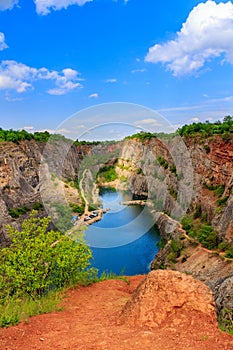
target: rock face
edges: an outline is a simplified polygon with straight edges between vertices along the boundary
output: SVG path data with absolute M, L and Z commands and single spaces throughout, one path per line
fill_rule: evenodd
M 207 322 L 215 327 L 217 323 L 214 303 L 212 294 L 209 288 L 200 282 L 191 277 L 178 272 L 170 271 L 158 270 L 150 272 L 144 280 L 140 284 L 130 299 L 126 304 L 121 315 L 121 322 L 139 326 L 146 326 L 151 328 L 158 327 L 162 328 L 164 323 L 172 325 L 187 324 L 187 328 L 200 317 L 200 320 L 204 318 Z
M 223 320 L 227 320 L 232 323 L 233 315 L 233 275 L 224 280 L 216 286 L 214 292 L 216 296 L 215 300 L 218 316 L 220 322 Z
M 204 249 L 192 245 L 178 221 L 182 218 L 187 209 L 191 212 L 196 212 L 216 230 L 220 239 L 233 243 L 233 138 L 225 142 L 220 135 L 205 140 L 198 137 L 185 139 L 186 152 L 177 140 L 164 140 L 152 139 L 144 141 L 136 140 L 129 140 L 123 145 L 121 174 L 128 178 L 129 185 L 135 194 L 146 196 L 150 199 L 155 210 L 151 211 L 155 222 L 159 228 L 160 234 L 166 243 L 164 247 L 159 251 L 151 265 L 152 269 L 171 268 L 190 274 L 207 284 L 213 292 L 218 305 L 218 314 L 227 314 L 224 310 L 228 309 L 228 316 L 233 318 L 233 296 L 226 298 L 221 291 L 226 289 L 222 284 L 225 280 L 229 282 L 228 278 L 233 272 L 233 261 L 224 259 Z M 172 259 L 173 253 L 171 247 L 172 240 L 186 251 L 175 265 L 176 259 Z M 136 168 L 129 168 L 129 158 Z M 187 155 L 191 162 L 191 168 L 187 159 Z M 167 213 L 176 220 L 163 213 Z M 190 198 L 189 191 L 193 192 Z M 179 155 L 182 155 L 180 160 Z
M 151 139 L 143 142 L 136 139 L 128 140 L 122 145 L 121 160 L 122 164 L 120 174 L 128 179 L 129 186 L 136 197 L 145 196 L 152 200 L 156 210 L 168 212 L 170 216 L 180 219 L 185 213 L 187 209 L 195 211 L 197 208 L 206 218 L 211 225 L 218 231 L 220 236 L 230 241 L 233 241 L 233 138 L 228 141 L 224 141 L 220 135 L 206 140 L 195 138 L 186 139 L 184 143 L 179 139 L 168 140 Z M 216 191 L 221 188 L 223 192 L 220 194 Z M 222 204 L 217 201 L 223 200 Z
M 16 227 L 19 227 L 21 222 L 25 217 L 27 215 L 21 215 L 19 219 L 13 219 L 9 214 L 9 209 L 16 209 L 25 206 L 27 206 L 30 210 L 35 202 L 42 202 L 41 198 L 39 173 L 43 150 L 45 145 L 32 140 L 30 141 L 24 141 L 17 144 L 10 142 L 1 142 L 0 145 L 0 246 L 7 244 L 6 224 L 10 224 Z M 54 161 L 54 166 L 59 169 L 63 169 L 63 178 L 66 179 L 70 178 L 74 179 L 77 175 L 80 162 L 80 150 L 61 141 L 60 141 L 55 144 L 48 145 L 51 157 Z M 60 152 L 62 155 L 63 151 L 68 153 L 67 158 L 63 164 L 61 161 Z
M 156 211 L 167 211 L 175 217 L 181 217 L 188 208 L 192 198 L 192 190 L 193 176 L 191 160 L 188 156 L 188 153 L 184 143 L 180 138 L 175 138 L 170 142 L 156 138 L 149 139 L 151 140 L 142 141 L 135 139 L 125 141 L 122 146 L 122 151 L 120 155 L 120 176 L 126 177 L 128 181 L 128 186 L 133 193 L 136 199 L 146 197 L 152 201 Z M 178 174 L 180 177 L 178 181 Z

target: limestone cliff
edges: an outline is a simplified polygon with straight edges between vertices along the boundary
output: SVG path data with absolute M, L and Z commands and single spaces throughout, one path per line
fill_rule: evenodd
M 27 214 L 20 215 L 20 218 L 13 218 L 9 213 L 10 210 L 16 210 L 22 208 L 32 209 L 35 203 L 41 203 L 43 205 L 41 197 L 39 175 L 42 156 L 45 144 L 33 140 L 29 141 L 22 141 L 17 144 L 10 142 L 1 142 L 0 145 L 0 244 L 3 245 L 7 243 L 6 224 L 11 224 L 18 227 Z M 73 179 L 77 176 L 81 158 L 80 149 L 62 141 L 58 141 L 47 145 L 51 157 L 55 168 L 62 169 L 63 180 Z M 63 153 L 67 151 L 67 157 L 63 163 L 62 158 L 59 153 Z M 41 214 L 46 216 L 46 213 Z
M 152 203 L 151 212 L 155 222 L 159 229 L 164 246 L 156 256 L 152 264 L 152 269 L 170 268 L 190 274 L 202 281 L 212 289 L 216 302 L 219 320 L 228 318 L 232 320 L 233 314 L 232 280 L 233 270 L 233 261 L 206 249 L 188 237 L 179 222 L 186 211 L 190 213 L 197 213 L 201 216 L 217 231 L 219 240 L 223 239 L 229 242 L 233 243 L 233 139 L 224 141 L 220 135 L 205 140 L 198 138 L 190 138 L 185 140 L 185 147 L 176 140 L 164 140 L 154 139 L 143 141 L 136 139 L 126 141 L 122 150 L 118 175 L 127 178 L 128 184 L 136 197 L 148 197 Z M 179 221 L 173 219 L 164 213 L 165 212 Z M 182 152 L 182 161 L 178 156 Z M 179 258 L 181 250 L 183 252 Z
M 125 142 L 122 149 L 119 174 L 127 179 L 129 186 L 136 197 L 144 196 L 152 200 L 154 206 L 157 211 L 164 211 L 173 217 L 179 219 L 185 214 L 187 210 L 192 211 L 198 210 L 205 215 L 206 219 L 219 233 L 223 237 L 229 240 L 233 240 L 233 138 L 229 141 L 224 141 L 221 136 L 216 136 L 205 140 L 194 138 L 186 139 L 184 143 L 178 138 L 170 140 L 154 138 L 143 142 L 137 139 L 131 139 Z

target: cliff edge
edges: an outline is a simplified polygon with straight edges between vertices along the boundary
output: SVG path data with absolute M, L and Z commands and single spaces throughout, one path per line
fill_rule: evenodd
M 48 350 L 60 349 L 73 350 L 105 350 L 109 349 L 118 350 L 149 350 L 153 349 L 160 350 L 231 350 L 233 346 L 233 337 L 220 331 L 217 327 L 213 298 L 208 287 L 190 277 L 177 272 L 167 271 L 153 271 L 147 276 L 135 276 L 129 278 L 130 285 L 120 280 L 108 280 L 86 287 L 80 287 L 69 291 L 64 302 L 64 310 L 58 313 L 54 313 L 37 316 L 17 326 L 2 330 L 0 337 L 0 349 L 5 350 L 37 350 L 41 349 Z

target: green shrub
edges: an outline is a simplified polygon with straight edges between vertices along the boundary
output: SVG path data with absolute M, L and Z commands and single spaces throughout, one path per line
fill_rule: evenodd
M 69 203 L 69 204 L 71 208 L 74 213 L 77 213 L 81 215 L 84 213 L 85 208 L 85 204 L 83 202 L 81 205 L 73 203 Z
M 176 168 L 175 164 L 172 164 L 169 168 L 169 169 L 172 173 L 176 174 Z
M 123 182 L 127 182 L 128 181 L 127 177 L 126 177 L 122 175 L 121 177 L 120 175 L 120 181 Z
M 204 185 L 207 189 L 211 191 L 215 191 L 216 195 L 220 198 L 223 194 L 225 190 L 225 186 L 224 184 L 216 185 L 212 185 L 204 184 Z
M 196 237 L 198 240 L 205 248 L 210 249 L 216 248 L 218 245 L 218 237 L 217 232 L 215 232 L 211 226 L 207 224 L 203 224 L 203 226 L 195 233 Z
M 89 204 L 88 206 L 88 210 L 91 211 L 93 211 L 97 209 L 97 206 L 93 204 Z
M 38 210 L 36 211 L 44 209 L 44 207 L 42 203 L 38 202 L 37 202 L 35 204 L 34 202 L 32 209 L 34 210 Z
M 176 257 L 177 258 L 179 257 L 181 252 L 183 248 L 183 244 L 180 239 L 172 239 L 170 246 L 171 250 L 174 254 Z
M 222 196 L 225 190 L 225 186 L 226 185 L 222 184 L 217 186 L 215 191 L 216 191 L 217 196 L 220 197 Z
M 226 258 L 232 258 L 233 260 L 233 246 L 231 247 L 230 247 L 226 249 L 226 253 L 225 254 Z
M 96 271 L 89 268 L 92 255 L 90 248 L 85 244 L 84 240 L 74 241 L 59 232 L 52 231 L 46 232 L 51 218 L 41 218 L 37 217 L 34 211 L 28 219 L 23 222 L 21 232 L 8 225 L 9 236 L 12 242 L 10 246 L 0 250 L 0 303 L 4 304 L 8 301 L 8 297 L 35 297 L 43 295 L 52 289 L 60 288 L 66 286 L 77 283 L 86 283 L 88 280 Z
M 137 174 L 140 174 L 138 175 L 143 174 L 143 171 L 140 167 L 137 171 Z
M 184 230 L 188 233 L 189 233 L 189 232 L 193 227 L 194 221 L 192 216 L 188 215 L 187 215 L 183 217 L 181 221 L 182 226 Z
M 193 217 L 195 219 L 200 218 L 202 216 L 202 212 L 201 205 L 199 204 L 197 204 Z
M 170 262 L 175 264 L 177 261 L 177 254 L 176 253 L 171 251 L 167 256 L 167 260 Z
M 9 215 L 13 218 L 18 218 L 22 215 L 30 211 L 30 209 L 26 206 L 22 206 L 24 207 L 15 208 L 17 209 L 10 208 L 8 209 Z
M 218 248 L 223 251 L 224 251 L 229 248 L 229 243 L 226 241 L 221 241 L 223 242 L 219 243 Z
M 167 240 L 163 238 L 161 238 L 161 240 L 156 244 L 159 249 L 164 248 L 167 242 Z
M 222 206 L 222 205 L 226 204 L 226 203 L 229 198 L 229 196 L 226 196 L 217 200 L 217 204 L 218 206 Z
M 218 320 L 219 324 L 221 330 L 230 333 L 232 336 L 233 334 L 233 314 L 232 310 L 225 308 L 224 308 L 218 316 Z
M 97 178 L 102 182 L 111 182 L 116 180 L 118 176 L 116 172 L 115 166 L 103 166 L 99 171 L 97 175 Z
M 203 147 L 207 154 L 210 153 L 210 149 L 209 145 L 204 145 Z
M 178 194 L 178 192 L 171 186 L 169 186 L 168 189 L 169 194 L 176 200 L 177 200 Z
M 158 156 L 157 160 L 160 165 L 165 169 L 169 168 L 168 167 L 168 162 L 165 160 L 166 159 L 161 156 Z
M 212 226 L 208 225 L 205 221 L 204 223 L 199 220 L 195 221 L 191 215 L 186 215 L 181 221 L 182 226 L 189 236 L 195 239 L 201 243 L 205 248 L 210 249 L 217 248 L 219 243 L 218 233 L 217 232 L 213 230 Z

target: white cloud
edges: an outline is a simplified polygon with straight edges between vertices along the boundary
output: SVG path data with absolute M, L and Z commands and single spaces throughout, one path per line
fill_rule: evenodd
M 146 127 L 146 128 L 150 127 L 154 127 L 161 126 L 162 124 L 158 122 L 155 118 L 149 118 L 140 120 L 134 122 L 134 125 L 137 127 Z
M 136 69 L 131 71 L 131 73 L 135 74 L 136 73 L 141 73 L 146 72 L 146 69 L 144 68 L 142 69 Z
M 78 81 L 78 72 L 69 68 L 63 69 L 61 73 L 57 71 L 50 71 L 46 68 L 41 68 L 39 69 L 27 66 L 27 65 L 11 60 L 1 61 L 0 68 L 0 89 L 5 90 L 14 90 L 19 93 L 22 93 L 29 89 L 34 89 L 33 82 L 40 80 L 49 80 L 54 81 L 56 87 L 46 91 L 50 94 L 57 95 L 61 95 L 65 94 L 74 89 L 82 86 Z
M 109 78 L 111 79 L 106 79 L 105 82 L 108 83 L 116 83 L 117 81 L 117 79 L 115 78 Z
M 17 3 L 18 5 L 19 0 L 1 0 L 0 3 L 0 11 L 5 11 L 3 10 L 12 9 Z
M 196 123 L 200 122 L 200 118 L 196 117 L 194 117 L 190 119 L 189 122 Z
M 42 15 L 46 15 L 51 12 L 51 9 L 56 11 L 57 10 L 66 9 L 68 6 L 73 5 L 77 5 L 81 6 L 88 2 L 92 2 L 94 0 L 34 0 L 36 6 L 36 10 L 38 14 Z
M 98 98 L 99 97 L 98 93 L 94 93 L 92 94 L 91 94 L 87 97 L 92 98 Z
M 0 51 L 4 50 L 4 49 L 8 48 L 8 46 L 5 42 L 5 37 L 4 33 L 0 32 Z
M 196 72 L 203 67 L 206 62 L 216 57 L 223 56 L 228 63 L 233 64 L 233 2 L 215 4 L 215 1 L 209 0 L 207 2 L 201 3 L 191 11 L 186 21 L 183 25 L 181 31 L 176 34 L 176 38 L 163 44 L 157 44 L 149 49 L 147 56 L 145 57 L 145 61 L 155 63 L 164 63 L 168 69 L 172 71 L 174 76 L 179 76 Z
M 28 132 L 34 132 L 35 130 L 34 126 L 24 126 L 24 127 L 20 129 L 23 130 L 24 130 Z

